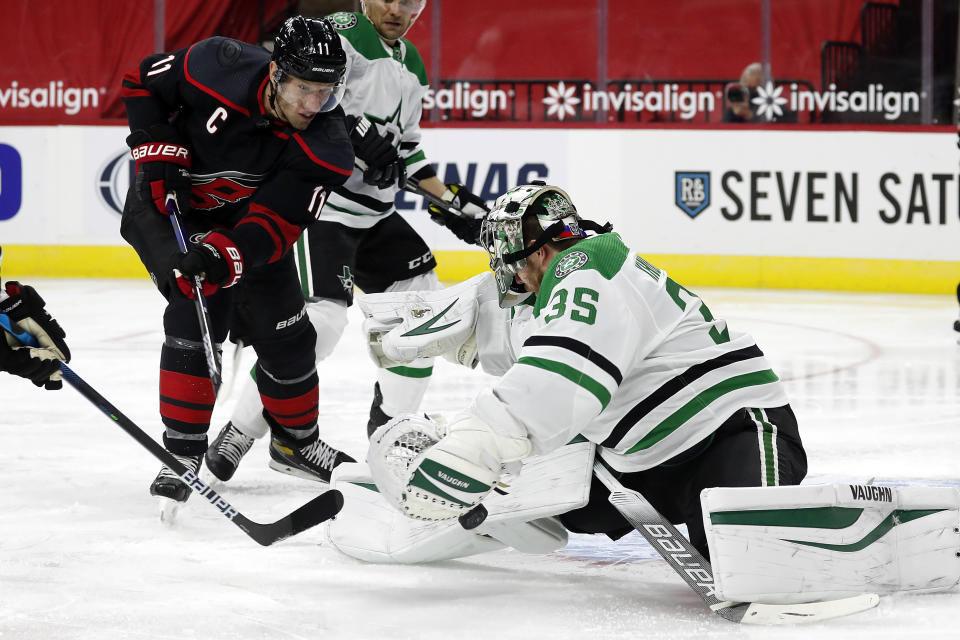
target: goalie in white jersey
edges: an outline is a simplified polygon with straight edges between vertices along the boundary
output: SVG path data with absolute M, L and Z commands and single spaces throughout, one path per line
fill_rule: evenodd
M 441 183 L 420 146 L 421 101 L 428 85 L 425 66 L 414 44 L 403 37 L 425 8 L 426 0 L 364 0 L 362 12 L 339 12 L 327 18 L 338 32 L 347 58 L 343 105 L 357 159 L 356 168 L 343 186 L 319 195 L 326 200 L 317 221 L 303 232 L 294 249 L 308 315 L 317 332 L 316 358 L 319 363 L 331 354 L 347 325 L 347 308 L 353 303 L 354 285 L 366 292 L 440 289 L 435 272 L 436 262 L 427 244 L 394 209 L 395 196 L 408 180 L 447 205 L 428 207 L 431 218 L 465 241 L 476 243 L 486 203 L 461 185 Z M 255 385 L 248 379 L 230 420 L 206 452 L 206 465 L 218 479 L 229 480 L 255 440 L 270 431 Z M 368 434 L 395 414 L 417 410 L 429 382 L 434 359 L 425 357 L 405 365 L 379 370 L 368 426 Z M 304 458 L 273 440 L 270 449 L 272 469 L 326 483 L 334 466 L 348 458 L 330 446 L 313 459 Z M 234 332 L 234 339 L 243 338 L 242 331 Z
M 751 336 L 731 331 L 723 320 L 714 317 L 702 300 L 630 250 L 616 233 L 580 217 L 565 191 L 541 183 L 519 186 L 499 198 L 484 222 L 482 239 L 490 255 L 498 292 L 491 303 L 480 301 L 476 334 L 480 362 L 492 373 L 507 359 L 514 361 L 496 384 L 480 393 L 470 407 L 445 423 L 421 429 L 416 419 L 393 420 L 373 435 L 368 461 L 380 492 L 410 516 L 431 520 L 458 517 L 480 503 L 500 478 L 502 465 L 553 451 L 580 437 L 598 444 L 598 454 L 625 486 L 640 491 L 670 522 L 687 524 L 691 541 L 704 555 L 708 554 L 699 495 L 703 488 L 799 484 L 806 472 L 806 459 L 795 418 L 778 377 Z M 616 540 L 633 529 L 607 501 L 608 490 L 594 478 L 587 504 L 559 516 L 568 531 L 604 534 Z M 522 325 L 514 306 L 533 294 L 532 317 Z M 584 228 L 600 232 L 588 238 Z

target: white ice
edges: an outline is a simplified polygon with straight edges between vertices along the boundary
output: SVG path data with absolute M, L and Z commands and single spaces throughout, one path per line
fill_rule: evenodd
M 804 628 L 761 628 L 733 625 L 708 612 L 694 593 L 635 536 L 616 543 L 575 535 L 566 550 L 543 557 L 503 551 L 427 566 L 373 566 L 342 556 L 325 542 L 322 527 L 262 549 L 202 500 L 191 499 L 172 528 L 161 524 L 147 487 L 160 466 L 148 453 L 72 388 L 50 393 L 4 373 L 0 385 L 0 637 L 20 639 L 148 639 L 516 638 L 581 639 L 588 638 L 959 638 L 960 593 L 884 596 L 877 610 Z M 714 289 L 700 291 L 714 312 L 734 328 L 752 333 L 788 386 L 810 461 L 810 480 L 881 478 L 957 486 L 960 475 L 960 354 L 951 325 L 958 312 L 953 297 Z M 68 331 L 75 371 L 153 437 L 161 435 L 157 396 L 162 300 L 147 281 L 35 280 L 35 284 Z M 321 365 L 321 437 L 357 456 L 362 455 L 374 371 L 362 348 L 356 310 L 335 355 Z M 216 488 L 250 519 L 271 522 L 317 494 L 317 485 L 268 470 L 265 442 L 258 442 L 231 483 Z M 424 407 L 432 411 L 460 409 L 490 378 L 440 361 Z M 213 433 L 226 421 L 234 394 L 215 410 Z

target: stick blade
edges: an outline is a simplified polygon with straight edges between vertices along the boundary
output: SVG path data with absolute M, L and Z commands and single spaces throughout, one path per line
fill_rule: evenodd
M 257 524 L 239 515 L 233 518 L 234 522 L 259 544 L 267 546 L 298 534 L 336 516 L 343 507 L 343 496 L 339 490 L 328 490 L 305 504 L 290 514 L 271 524 Z
M 802 624 L 846 616 L 865 611 L 877 606 L 879 602 L 879 595 L 870 593 L 831 601 L 785 605 L 777 605 L 750 603 L 740 620 L 741 624 L 762 625 L 789 625 Z M 718 609 L 717 613 L 723 614 Z

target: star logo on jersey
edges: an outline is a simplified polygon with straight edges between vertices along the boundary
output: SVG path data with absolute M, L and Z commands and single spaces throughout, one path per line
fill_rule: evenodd
M 398 103 L 394 112 L 385 118 L 382 118 L 369 113 L 364 113 L 365 117 L 373 123 L 384 126 L 389 131 L 390 127 L 395 127 L 402 135 L 403 131 L 403 128 L 400 116 L 402 109 L 402 98 Z
M 346 291 L 350 292 L 354 287 L 353 275 L 349 267 L 350 266 L 343 265 L 343 274 L 337 276 L 340 281 L 342 286 Z
M 556 115 L 559 120 L 563 121 L 567 115 L 574 117 L 576 113 L 574 106 L 580 104 L 580 100 L 575 94 L 577 88 L 573 85 L 568 86 L 561 80 L 556 88 L 549 84 L 546 88 L 548 96 L 542 99 L 542 103 L 548 106 L 547 118 Z
M 422 324 L 403 334 L 401 337 L 407 337 L 423 335 L 439 332 L 460 322 L 459 319 L 447 324 L 439 326 L 434 326 L 460 299 L 456 299 L 448 306 L 435 316 Z
M 559 260 L 555 270 L 555 278 L 561 279 L 570 273 L 582 267 L 588 262 L 588 258 L 587 254 L 581 251 L 573 251 Z

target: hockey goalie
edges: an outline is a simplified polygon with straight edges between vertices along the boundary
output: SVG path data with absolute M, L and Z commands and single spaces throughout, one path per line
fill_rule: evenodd
M 370 354 L 380 367 L 399 366 L 418 357 L 439 356 L 501 377 L 463 411 L 451 416 L 397 416 L 372 434 L 367 465 L 345 465 L 333 476 L 336 487 L 344 492 L 346 507 L 328 529 L 331 542 L 344 553 L 373 562 L 422 562 L 462 556 L 507 546 L 538 554 L 563 547 L 569 532 L 605 535 L 615 540 L 635 529 L 622 508 L 611 503 L 612 485 L 639 495 L 665 525 L 686 524 L 689 542 L 646 535 L 664 556 L 702 557 L 711 598 L 777 604 L 833 600 L 855 594 L 948 589 L 960 583 L 960 494 L 953 488 L 799 485 L 806 473 L 806 458 L 796 421 L 779 378 L 752 337 L 729 328 L 700 298 L 630 250 L 611 229 L 582 218 L 563 189 L 538 183 L 518 186 L 499 198 L 483 224 L 482 238 L 493 270 L 446 290 L 361 296 Z

